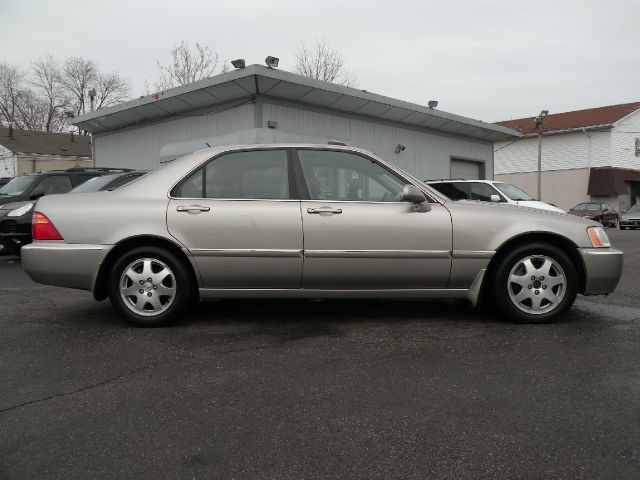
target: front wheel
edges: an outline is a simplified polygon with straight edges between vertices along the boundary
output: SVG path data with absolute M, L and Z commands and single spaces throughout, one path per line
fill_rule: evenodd
M 570 308 L 574 302 L 577 292 L 577 274 L 575 266 L 567 254 L 555 246 L 543 242 L 521 246 L 506 254 L 500 261 L 497 267 L 493 285 L 496 297 L 496 303 L 501 312 L 511 319 L 523 323 L 547 323 L 556 319 Z
M 188 273 L 182 261 L 169 251 L 155 247 L 140 247 L 124 254 L 114 264 L 109 277 L 109 297 L 113 306 L 128 323 L 141 327 L 156 327 L 165 325 L 178 317 L 185 309 L 189 302 L 191 287 Z

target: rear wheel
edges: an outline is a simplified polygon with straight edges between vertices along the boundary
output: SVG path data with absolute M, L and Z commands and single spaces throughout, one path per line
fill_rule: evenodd
M 178 317 L 185 309 L 189 302 L 191 287 L 188 273 L 182 261 L 169 251 L 155 247 L 141 247 L 122 255 L 115 263 L 111 271 L 109 281 L 109 296 L 112 304 L 122 318 L 132 325 L 143 327 L 155 327 L 165 325 Z
M 556 319 L 570 308 L 574 302 L 577 292 L 577 273 L 574 265 L 570 259 L 563 251 L 552 245 L 544 243 L 538 243 L 521 246 L 508 253 L 499 261 L 494 279 L 494 289 L 497 305 L 501 312 L 511 319 L 523 323 L 546 323 Z

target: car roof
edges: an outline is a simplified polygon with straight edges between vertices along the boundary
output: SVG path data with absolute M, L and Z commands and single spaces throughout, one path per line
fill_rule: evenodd
M 492 180 L 476 179 L 438 179 L 436 180 L 425 180 L 426 183 L 447 183 L 454 182 L 458 183 L 462 182 L 467 183 L 488 183 L 492 184 L 499 183 L 504 183 L 506 182 Z

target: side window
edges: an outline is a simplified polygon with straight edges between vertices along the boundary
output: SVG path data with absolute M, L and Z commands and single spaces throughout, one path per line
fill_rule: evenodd
M 444 195 L 453 200 L 460 200 L 469 198 L 469 189 L 467 184 L 463 183 L 436 183 L 429 185 Z
M 176 191 L 176 196 L 184 198 L 252 199 L 289 199 L 289 185 L 287 151 L 282 150 L 237 152 L 224 155 L 211 161 L 191 175 Z
M 356 201 L 381 202 L 401 202 L 405 182 L 381 166 L 361 156 L 345 152 L 341 152 L 306 150 L 298 150 L 298 155 L 311 200 Z
M 110 190 L 113 190 L 125 185 L 129 183 L 138 178 L 139 178 L 139 176 L 129 175 L 130 176 L 125 176 L 120 178 L 109 187 Z
M 65 193 L 69 192 L 72 188 L 70 177 L 65 175 L 59 175 L 55 176 L 44 177 L 36 187 L 34 191 L 40 194 L 47 195 Z
M 469 200 L 486 201 L 491 201 L 491 195 L 498 195 L 494 188 L 487 184 L 483 183 L 470 183 Z
M 75 179 L 76 181 L 76 186 L 80 185 L 93 178 L 95 178 L 101 175 L 82 174 L 80 175 L 76 175 Z

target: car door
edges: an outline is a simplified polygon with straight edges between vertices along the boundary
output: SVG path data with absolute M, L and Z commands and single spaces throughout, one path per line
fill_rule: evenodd
M 173 190 L 168 206 L 167 221 L 169 232 L 190 250 L 200 270 L 203 289 L 279 289 L 300 288 L 302 271 L 302 225 L 299 200 L 294 182 L 289 177 L 291 158 L 286 150 L 255 150 L 227 153 L 213 159 L 193 172 Z
M 408 181 L 373 159 L 351 152 L 308 149 L 298 149 L 297 154 L 300 180 L 303 198 L 301 205 L 304 236 L 304 256 L 303 287 L 309 289 L 414 289 L 445 288 L 449 277 L 451 260 L 452 225 L 449 213 L 441 204 L 433 203 L 429 212 L 414 211 L 414 205 L 402 201 L 402 190 Z

